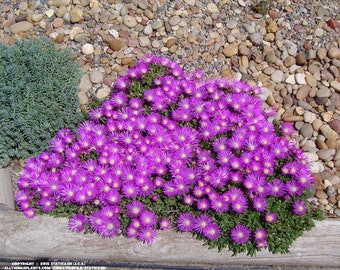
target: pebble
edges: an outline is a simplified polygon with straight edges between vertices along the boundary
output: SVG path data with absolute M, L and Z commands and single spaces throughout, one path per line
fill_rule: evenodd
M 82 9 L 76 6 L 72 8 L 71 9 L 69 13 L 70 17 L 70 21 L 73 23 L 77 23 L 81 21 L 83 18 L 83 13 Z
M 94 50 L 94 46 L 91 44 L 85 44 L 81 47 L 83 48 L 81 49 L 83 54 L 88 55 L 89 55 L 93 54 Z
M 218 9 L 217 5 L 211 2 L 209 4 L 208 2 L 207 8 L 208 12 L 213 13 L 219 13 L 219 9 Z
M 135 17 L 129 15 L 125 15 L 127 16 L 124 16 L 123 22 L 127 27 L 132 28 L 136 27 L 137 23 L 137 21 Z
M 334 156 L 335 152 L 335 149 L 322 149 L 317 152 L 318 157 L 323 160 L 332 160 L 330 159 Z
M 308 123 L 312 123 L 316 120 L 317 116 L 313 113 L 309 111 L 305 111 L 303 115 L 304 122 Z
M 223 49 L 223 54 L 227 57 L 231 57 L 237 54 L 238 52 L 238 47 L 237 43 L 233 43 L 228 45 Z
M 306 75 L 302 73 L 299 73 L 295 74 L 295 79 L 296 83 L 300 85 L 305 85 L 306 83 L 305 76 Z
M 90 78 L 91 82 L 95 84 L 102 83 L 104 78 L 104 76 L 102 72 L 98 70 L 93 70 L 90 74 Z
M 249 35 L 250 41 L 251 41 L 253 45 L 259 46 L 263 44 L 263 35 L 261 33 L 257 32 L 256 32 L 254 33 L 253 33 Z
M 19 21 L 21 22 L 14 23 L 14 24 L 10 26 L 10 29 L 11 33 L 16 34 L 18 34 L 22 32 L 25 32 L 33 30 L 33 24 L 27 21 Z
M 340 49 L 338 48 L 333 47 L 329 49 L 327 53 L 328 57 L 331 59 L 336 58 L 340 58 Z
M 300 130 L 299 130 L 301 135 L 306 138 L 311 138 L 312 136 L 314 131 L 312 125 L 309 123 L 303 123 L 303 124 Z

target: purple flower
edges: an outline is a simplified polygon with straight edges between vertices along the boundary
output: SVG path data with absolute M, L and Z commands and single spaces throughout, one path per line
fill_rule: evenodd
M 82 214 L 73 214 L 69 220 L 69 226 L 70 230 L 76 232 L 80 232 L 84 231 L 87 224 L 88 224 L 88 220 L 86 216 Z
M 139 217 L 144 210 L 144 204 L 139 201 L 133 201 L 128 204 L 127 204 L 126 208 L 127 214 L 129 217 L 134 218 Z
M 128 238 L 136 238 L 138 235 L 138 229 L 135 227 L 131 225 L 129 225 L 126 230 L 126 234 Z
M 139 240 L 143 242 L 143 243 L 150 244 L 152 243 L 157 235 L 157 233 L 153 227 L 151 227 L 147 226 L 149 227 L 144 227 L 140 229 L 140 231 L 138 235 Z
M 210 203 L 208 199 L 204 198 L 200 199 L 197 202 L 197 209 L 201 211 L 206 211 L 210 209 Z
M 145 210 L 141 213 L 140 218 L 141 224 L 146 227 L 149 226 L 154 226 L 156 224 L 157 220 L 156 214 L 154 212 L 147 210 Z
M 266 230 L 262 228 L 259 228 L 255 230 L 254 235 L 256 242 L 258 242 L 263 241 L 267 239 L 267 232 Z
M 280 197 L 284 195 L 285 193 L 285 184 L 278 179 L 275 179 L 271 182 L 267 183 L 267 191 L 270 196 L 276 197 Z
M 103 219 L 103 221 L 101 225 L 99 225 L 98 232 L 103 238 L 111 238 L 116 236 L 120 233 L 121 229 L 121 226 L 119 221 L 117 217 L 115 217 L 111 218 Z
M 168 218 L 164 218 L 160 220 L 159 223 L 159 228 L 162 230 L 166 230 L 171 229 L 171 222 Z
M 247 226 L 240 224 L 238 225 L 236 225 L 231 231 L 231 237 L 234 242 L 240 244 L 244 244 L 248 242 L 250 238 L 250 231 Z
M 25 209 L 24 208 L 23 212 L 25 216 L 29 219 L 31 219 L 35 217 L 36 215 L 36 210 L 34 208 L 30 207 L 29 207 Z
M 276 222 L 277 218 L 277 215 L 274 213 L 266 213 L 265 216 L 265 220 L 266 222 L 271 224 Z
M 306 214 L 308 209 L 307 208 L 307 207 L 304 201 L 295 201 L 293 204 L 293 211 L 295 215 L 297 215 L 302 216 Z
M 209 225 L 213 223 L 213 219 L 211 217 L 206 214 L 202 214 L 195 218 L 193 226 L 194 230 L 200 233 L 203 233 L 204 229 Z
M 38 203 L 43 211 L 48 212 L 55 208 L 55 200 L 54 200 L 50 197 L 45 197 L 41 199 Z
M 265 198 L 261 197 L 255 197 L 253 200 L 253 206 L 257 211 L 262 212 L 266 210 L 267 204 L 267 200 Z
M 194 216 L 190 213 L 185 212 L 185 213 L 180 214 L 177 220 L 177 226 L 180 231 L 185 232 L 189 232 L 193 230 Z
M 213 223 L 212 223 L 205 227 L 205 229 L 203 231 L 203 235 L 210 240 L 215 240 L 220 236 L 221 232 L 219 226 Z

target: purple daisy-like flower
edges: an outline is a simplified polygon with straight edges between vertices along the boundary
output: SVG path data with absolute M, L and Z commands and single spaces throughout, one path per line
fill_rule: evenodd
M 33 207 L 29 207 L 24 210 L 23 211 L 23 212 L 26 217 L 26 218 L 31 219 L 35 217 L 36 215 L 36 209 L 32 208 Z
M 193 226 L 194 230 L 200 233 L 203 233 L 204 229 L 209 225 L 213 223 L 213 219 L 211 217 L 206 214 L 202 214 L 195 218 Z
M 291 180 L 285 183 L 285 189 L 290 196 L 294 196 L 301 195 L 303 191 L 303 189 L 296 180 Z
M 221 231 L 218 225 L 214 223 L 210 223 L 212 224 L 207 225 L 203 231 L 203 235 L 210 240 L 215 240 L 220 236 L 221 232 Z
M 50 197 L 43 197 L 38 203 L 43 211 L 48 212 L 54 209 L 55 205 L 55 200 Z
M 280 197 L 284 195 L 285 193 L 285 184 L 281 181 L 278 179 L 274 179 L 272 182 L 268 183 L 266 188 L 269 195 L 275 197 Z
M 248 242 L 250 238 L 250 231 L 248 227 L 244 225 L 240 224 L 238 225 L 237 225 L 231 230 L 231 234 L 232 240 L 236 243 L 240 244 L 244 244 Z
M 125 182 L 122 186 L 122 192 L 126 198 L 136 198 L 138 196 L 139 192 L 139 187 L 133 183 Z
M 267 236 L 267 231 L 263 228 L 259 228 L 255 230 L 254 235 L 256 242 L 258 242 L 266 240 Z
M 265 220 L 266 222 L 271 224 L 276 222 L 277 218 L 277 215 L 274 213 L 266 213 L 265 216 Z
M 229 204 L 225 202 L 223 197 L 219 195 L 218 194 L 215 198 L 211 199 L 211 208 L 218 213 L 220 213 L 228 211 L 229 205 Z
M 150 244 L 153 242 L 157 235 L 157 234 L 156 230 L 152 227 L 148 227 L 150 226 L 146 227 L 142 227 L 139 232 L 138 236 L 139 240 L 143 242 L 143 243 Z
M 135 227 L 131 225 L 129 225 L 126 229 L 126 236 L 129 238 L 134 238 L 138 237 L 138 229 Z
M 295 201 L 293 204 L 293 213 L 296 215 L 302 216 L 306 214 L 308 209 L 304 201 Z
M 120 223 L 118 219 L 119 218 L 113 217 L 115 218 L 104 219 L 102 224 L 100 225 L 98 229 L 98 233 L 104 238 L 111 238 L 116 236 L 120 233 L 121 227 Z
M 164 218 L 160 220 L 159 223 L 159 228 L 162 230 L 166 230 L 171 229 L 171 222 L 168 218 Z
M 284 122 L 286 123 L 282 123 L 280 128 L 282 133 L 287 136 L 291 136 L 293 134 L 294 130 L 294 126 L 290 123 L 288 122 Z
M 267 247 L 268 246 L 268 242 L 265 240 L 261 240 L 263 241 L 257 241 L 256 244 L 256 248 L 261 249 L 263 249 Z
M 241 196 L 242 197 L 238 197 L 235 201 L 233 201 L 231 205 L 232 205 L 232 210 L 237 213 L 243 213 L 248 209 L 248 205 L 247 201 L 245 197 Z
M 255 197 L 253 200 L 253 206 L 257 211 L 262 212 L 266 210 L 267 204 L 268 204 L 266 199 L 262 197 Z
M 157 217 L 155 213 L 154 212 L 147 210 L 145 210 L 141 213 L 140 218 L 141 224 L 146 227 L 147 226 L 153 226 L 155 225 L 157 221 Z
M 210 203 L 208 199 L 204 198 L 200 199 L 197 202 L 197 209 L 201 211 L 206 211 L 210 209 Z
M 87 224 L 88 224 L 88 220 L 86 216 L 82 214 L 73 214 L 69 220 L 69 226 L 70 230 L 76 232 L 80 232 L 84 231 Z
M 132 218 L 134 218 L 139 217 L 144 210 L 144 204 L 139 201 L 133 201 L 129 203 L 128 203 L 126 207 L 126 211 L 128 216 Z
M 93 213 L 89 216 L 89 220 L 91 227 L 93 231 L 98 232 L 100 227 L 104 222 L 105 217 L 101 211 L 100 210 Z
M 186 212 L 181 214 L 180 214 L 177 220 L 177 226 L 180 231 L 185 232 L 189 232 L 193 230 L 194 217 L 193 216 L 191 213 Z

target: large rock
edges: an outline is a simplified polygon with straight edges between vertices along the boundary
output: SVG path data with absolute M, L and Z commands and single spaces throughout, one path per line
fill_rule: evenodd
M 11 33 L 16 34 L 23 32 L 25 32 L 33 30 L 33 24 L 27 21 L 23 21 L 15 23 L 14 24 L 10 26 L 10 29 Z

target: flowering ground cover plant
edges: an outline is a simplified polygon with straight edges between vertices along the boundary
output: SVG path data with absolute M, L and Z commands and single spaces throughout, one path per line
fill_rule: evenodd
M 181 232 L 189 232 L 212 248 L 229 249 L 235 254 L 245 252 L 250 255 L 265 248 L 274 253 L 286 253 L 295 239 L 314 226 L 313 219 L 321 219 L 320 212 L 306 201 L 307 192 L 313 181 L 307 162 L 302 152 L 290 138 L 294 130 L 291 124 L 284 123 L 279 127 L 268 121 L 275 112 L 263 110 L 261 100 L 256 96 L 262 91 L 257 87 L 252 87 L 245 83 L 224 79 L 204 80 L 203 72 L 185 73 L 177 64 L 166 58 L 148 55 L 115 82 L 110 99 L 105 101 L 99 108 L 92 109 L 87 120 L 80 125 L 75 135 L 68 129 L 60 130 L 57 136 L 50 142 L 50 150 L 28 160 L 18 182 L 19 189 L 15 199 L 27 218 L 32 218 L 38 213 L 46 212 L 56 216 L 69 217 L 69 227 L 74 232 L 95 232 L 106 238 L 121 235 L 151 244 L 157 235 L 157 230 L 174 229 Z

